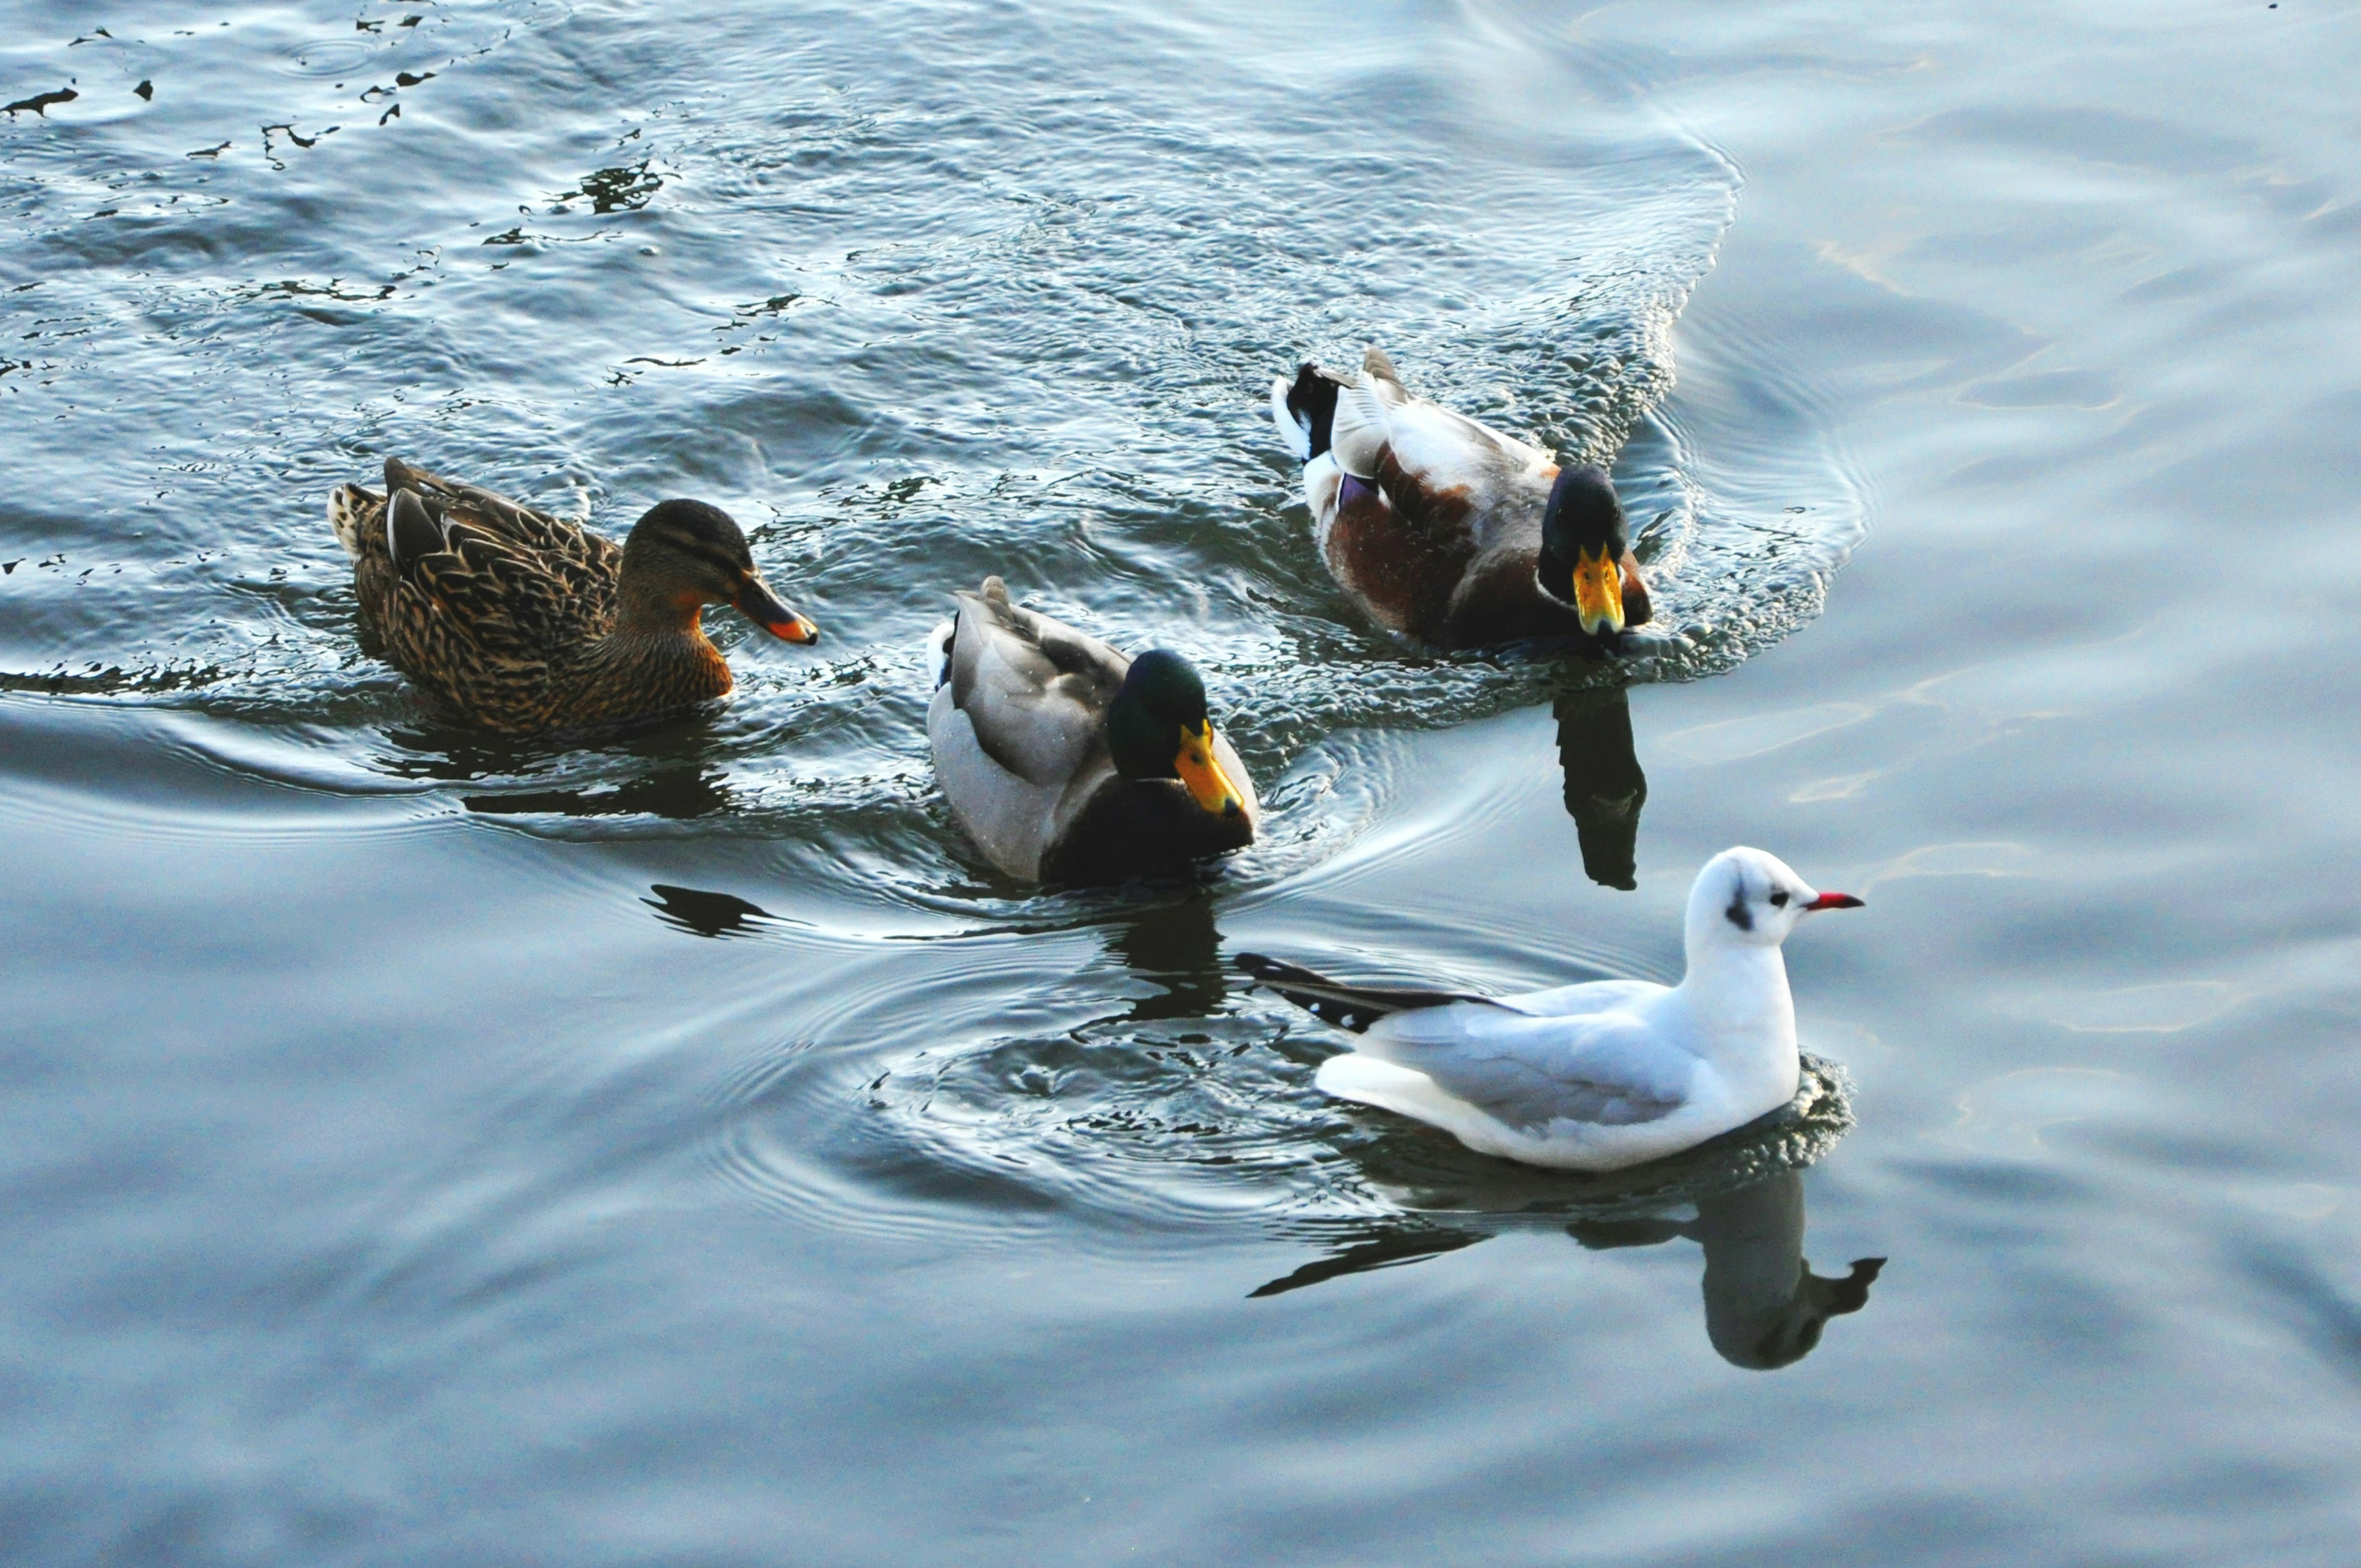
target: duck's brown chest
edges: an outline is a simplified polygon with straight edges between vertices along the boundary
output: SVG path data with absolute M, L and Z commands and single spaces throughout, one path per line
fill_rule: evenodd
M 1431 490 L 1403 472 L 1389 452 L 1380 458 L 1377 486 L 1348 477 L 1340 485 L 1335 518 L 1323 537 L 1324 556 L 1334 577 L 1382 625 L 1441 641 L 1454 594 L 1477 552 L 1471 527 L 1472 504 L 1465 489 Z
M 735 685 L 729 664 L 719 650 L 701 634 L 656 640 L 613 635 L 592 646 L 575 667 L 557 675 L 551 684 L 545 727 L 566 728 L 618 721 L 686 707 L 727 695 Z

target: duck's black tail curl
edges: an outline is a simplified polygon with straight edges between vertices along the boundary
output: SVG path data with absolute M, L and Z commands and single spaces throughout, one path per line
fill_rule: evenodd
M 1312 363 L 1302 363 L 1293 382 L 1284 388 L 1281 398 L 1285 411 L 1302 438 L 1299 456 L 1307 463 L 1331 449 L 1333 420 L 1339 390 L 1348 383 Z

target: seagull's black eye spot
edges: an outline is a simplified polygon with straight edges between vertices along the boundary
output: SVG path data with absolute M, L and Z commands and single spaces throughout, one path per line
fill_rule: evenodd
M 1775 907 L 1781 907 L 1786 905 L 1790 900 L 1790 894 L 1783 890 L 1773 893 L 1769 900 L 1770 904 Z

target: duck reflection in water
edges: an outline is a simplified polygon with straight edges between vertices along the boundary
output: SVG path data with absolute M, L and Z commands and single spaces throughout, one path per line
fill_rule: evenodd
M 511 791 L 463 796 L 464 807 L 475 814 L 501 816 L 553 815 L 577 817 L 640 815 L 683 820 L 719 815 L 731 808 L 732 795 L 726 773 L 716 767 L 690 764 L 661 768 L 633 779 L 583 787 Z
M 395 748 L 374 758 L 375 765 L 392 776 L 480 786 L 460 798 L 465 809 L 479 815 L 589 817 L 638 815 L 684 820 L 727 814 L 738 806 L 728 771 L 711 761 L 713 728 L 701 718 L 668 717 L 544 736 L 515 739 L 436 721 L 390 729 L 386 736 Z M 583 781 L 529 787 L 529 781 L 553 777 Z M 614 776 L 627 767 L 631 776 Z
M 1619 685 L 1562 692 L 1554 702 L 1565 807 L 1576 825 L 1585 871 L 1597 883 L 1624 891 L 1636 889 L 1636 841 L 1641 813 L 1646 798 L 1646 780 L 1636 755 L 1626 689 Z
M 1784 1170 L 1743 1189 L 1698 1198 L 1694 1220 L 1651 1217 L 1577 1221 L 1566 1226 L 1570 1234 L 1587 1250 L 1651 1245 L 1679 1238 L 1697 1241 L 1704 1252 L 1702 1288 L 1708 1338 L 1717 1353 L 1736 1367 L 1758 1370 L 1778 1369 L 1800 1360 L 1817 1345 L 1828 1318 L 1861 1310 L 1886 1259 L 1857 1259 L 1843 1277 L 1819 1277 L 1804 1257 L 1805 1203 L 1800 1172 Z M 1497 1232 L 1447 1227 L 1399 1225 L 1371 1232 L 1367 1238 L 1253 1290 L 1251 1297 L 1269 1297 L 1356 1273 L 1410 1264 L 1449 1254 L 1488 1239 Z
M 1124 1022 L 1139 1023 L 1209 1017 L 1218 1013 L 1227 992 L 1211 891 L 1192 887 L 1182 893 L 1168 888 L 1142 889 L 1143 902 L 1127 909 L 1113 927 L 1109 946 L 1136 977 L 1159 988 L 1156 994 L 1135 1000 Z
M 649 890 L 654 896 L 642 898 L 641 902 L 654 909 L 659 919 L 671 927 L 710 939 L 753 934 L 777 919 L 766 910 L 733 894 L 664 884 L 653 884 Z

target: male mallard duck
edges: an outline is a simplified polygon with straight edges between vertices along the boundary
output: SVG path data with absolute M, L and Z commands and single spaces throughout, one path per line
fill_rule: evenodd
M 700 628 L 704 606 L 729 603 L 773 634 L 790 642 L 814 642 L 818 630 L 775 598 L 753 563 L 743 533 L 726 513 L 702 501 L 666 499 L 640 518 L 621 548 L 579 526 L 388 458 L 383 498 L 356 485 L 337 488 L 329 499 L 329 521 L 351 556 L 363 622 L 377 635 L 390 661 L 476 724 L 517 735 L 657 715 L 728 694 L 734 685 L 730 666 Z
M 1561 468 L 1544 452 L 1406 391 L 1389 358 L 1372 347 L 1357 378 L 1336 375 L 1308 363 L 1272 387 L 1273 420 L 1301 461 L 1320 550 L 1338 583 L 1378 623 L 1453 649 L 1534 638 L 1582 636 L 1614 650 L 1625 627 L 1650 620 L 1649 595 L 1629 543 L 1622 509 L 1605 473 L 1588 465 Z
M 1210 726 L 1203 684 L 1190 662 L 1171 651 L 1149 650 L 1133 660 L 1054 620 L 1013 605 L 1001 578 L 992 576 L 974 593 L 958 592 L 956 618 L 935 628 L 928 644 L 936 685 L 928 718 L 935 769 L 954 817 L 994 865 L 1013 877 L 1032 881 L 1104 882 L 1243 846 L 1253 840 L 1260 810 L 1253 784 L 1229 743 Z

